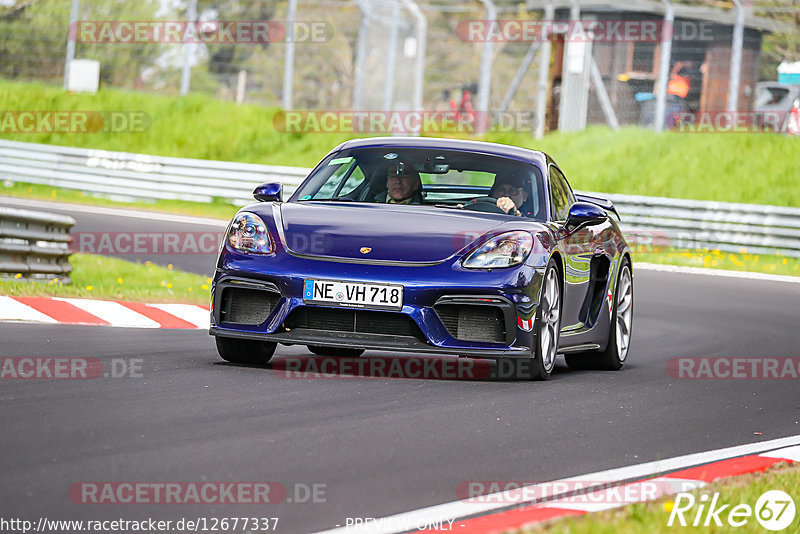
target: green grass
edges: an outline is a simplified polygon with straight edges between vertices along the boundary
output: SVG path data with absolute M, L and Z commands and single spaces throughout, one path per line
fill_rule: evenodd
M 241 106 L 198 95 L 190 95 L 184 98 L 102 88 L 96 95 L 68 93 L 59 88 L 37 84 L 0 81 L 0 106 L 1 110 L 34 111 L 52 110 L 65 111 L 144 111 L 151 119 L 150 127 L 144 132 L 122 133 L 12 133 L 0 131 L 0 138 L 29 142 L 169 156 L 296 166 L 312 166 L 336 145 L 352 136 L 344 134 L 324 134 L 306 135 L 281 133 L 273 128 L 273 119 L 278 109 L 246 104 Z
M 741 134 L 697 134 L 666 132 L 659 134 L 639 128 L 629 127 L 613 132 L 606 128 L 594 126 L 582 133 L 574 134 L 555 133 L 538 142 L 522 134 L 503 134 L 487 135 L 488 140 L 544 150 L 557 161 L 575 189 L 589 191 L 800 207 L 800 185 L 797 168 L 800 139 L 765 133 Z
M 747 524 L 735 528 L 727 524 L 727 513 L 737 504 L 746 504 L 753 508 L 761 495 L 768 490 L 781 490 L 792 496 L 798 509 L 794 522 L 781 531 L 787 534 L 800 531 L 800 466 L 783 464 L 762 473 L 736 477 L 693 491 L 698 504 L 689 512 L 683 513 L 688 526 L 681 526 L 676 518 L 671 528 L 667 524 L 674 502 L 671 497 L 575 518 L 567 518 L 546 523 L 521 531 L 527 534 L 539 533 L 556 534 L 646 534 L 666 532 L 676 532 L 697 534 L 735 533 L 740 534 L 762 534 L 769 531 L 762 527 L 753 515 L 748 518 Z M 719 515 L 724 526 L 691 526 L 698 508 L 700 494 L 708 494 L 710 499 L 714 492 L 720 492 L 718 506 L 731 505 Z M 705 521 L 705 514 L 700 522 Z
M 567 174 L 574 188 L 578 190 L 792 206 L 800 206 L 800 183 L 797 179 L 797 154 L 800 149 L 800 139 L 770 134 L 684 134 L 668 132 L 659 134 L 633 127 L 614 132 L 604 127 L 590 127 L 586 132 L 575 134 L 555 133 L 538 142 L 526 133 L 488 133 L 485 140 L 541 149 L 551 154 Z M 249 105 L 240 106 L 193 94 L 185 98 L 103 89 L 96 95 L 70 94 L 57 87 L 0 81 L 0 102 L 5 110 L 126 110 L 145 111 L 153 122 L 145 133 L 46 134 L 0 133 L 0 137 L 24 141 L 172 156 L 311 167 L 337 144 L 353 136 L 346 134 L 288 134 L 275 130 L 272 121 L 278 109 Z M 79 191 L 4 181 L 0 174 L 0 195 L 141 209 L 229 219 L 237 208 L 221 200 L 206 204 L 182 201 L 118 202 Z M 795 275 L 800 275 L 799 260 L 777 256 L 733 255 L 710 251 L 639 251 L 634 261 Z
M 140 302 L 155 302 L 208 304 L 210 300 L 210 290 L 211 278 L 149 263 L 142 264 L 97 255 L 76 253 L 70 256 L 72 284 L 68 285 L 52 282 L 34 282 L 21 279 L 0 279 L 0 295 L 17 296 L 50 296 L 107 299 Z
M 698 134 L 666 132 L 661 134 L 635 127 L 628 127 L 615 132 L 599 125 L 581 133 L 567 134 L 557 132 L 538 142 L 526 133 L 488 133 L 485 140 L 545 150 L 559 163 L 576 189 L 594 191 L 791 206 L 800 206 L 800 184 L 797 179 L 797 154 L 800 149 L 800 139 L 771 134 Z M 343 133 L 284 133 L 275 129 L 272 120 L 278 110 L 254 105 L 236 105 L 195 94 L 185 98 L 103 89 L 95 95 L 69 94 L 59 88 L 33 84 L 0 81 L 0 101 L 4 110 L 114 110 L 145 111 L 153 122 L 145 133 L 99 133 L 89 134 L 39 133 L 33 134 L 0 132 L 0 137 L 24 141 L 171 156 L 309 167 L 314 165 L 333 147 L 354 135 Z
M 732 253 L 715 250 L 692 250 L 668 248 L 654 250 L 634 250 L 633 255 L 634 266 L 638 262 L 727 270 L 793 276 L 800 276 L 800 258 L 774 255 L 762 255 L 742 253 Z

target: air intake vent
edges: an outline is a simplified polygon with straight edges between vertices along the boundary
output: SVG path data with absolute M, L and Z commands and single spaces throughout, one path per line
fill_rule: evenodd
M 277 304 L 280 296 L 274 292 L 261 290 L 228 287 L 223 290 L 221 305 L 220 322 L 249 325 L 258 325 L 266 321 Z
M 450 335 L 455 338 L 466 341 L 505 343 L 506 339 L 506 331 L 503 312 L 499 307 L 486 305 L 436 304 L 434 309 Z
M 423 339 L 420 331 L 415 322 L 408 316 L 402 313 L 342 309 L 305 306 L 296 310 L 285 323 L 288 328 L 308 329 L 370 334 L 382 334 L 400 336 L 410 336 Z

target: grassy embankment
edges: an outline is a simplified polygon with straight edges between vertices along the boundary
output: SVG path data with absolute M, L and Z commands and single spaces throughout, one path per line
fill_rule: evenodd
M 169 302 L 199 304 L 207 305 L 210 301 L 210 289 L 211 279 L 204 276 L 177 270 L 170 265 L 166 267 L 155 265 L 150 262 L 139 264 L 119 259 L 89 254 L 74 254 L 69 258 L 74 271 L 70 274 L 73 284 L 65 285 L 55 281 L 41 282 L 8 280 L 0 280 L 0 295 L 21 296 L 50 296 L 88 298 L 142 302 Z
M 594 127 L 581 134 L 554 134 L 538 142 L 526 133 L 488 133 L 485 140 L 541 149 L 551 154 L 564 169 L 575 188 L 580 190 L 792 206 L 800 206 L 800 184 L 797 180 L 796 162 L 800 139 L 767 134 L 657 134 L 637 128 L 626 128 L 614 133 L 603 127 Z M 240 106 L 197 95 L 181 98 L 103 89 L 96 95 L 67 94 L 60 89 L 33 84 L 0 82 L 0 108 L 7 110 L 144 110 L 151 119 L 150 127 L 142 133 L 12 133 L 0 131 L 0 138 L 31 142 L 194 158 L 311 167 L 332 147 L 352 136 L 345 133 L 328 134 L 318 133 L 297 134 L 280 132 L 272 126 L 277 109 L 246 105 Z M 0 195 L 155 210 L 226 219 L 237 209 L 221 200 L 206 204 L 178 201 L 121 203 L 73 190 L 3 181 Z M 667 249 L 642 251 L 634 258 L 638 261 L 795 275 L 800 275 L 800 261 L 792 258 L 723 253 L 718 251 L 689 251 Z M 76 260 L 75 281 L 82 280 Z
M 763 473 L 733 477 L 691 492 L 695 497 L 696 506 L 683 514 L 688 526 L 681 526 L 676 515 L 672 528 L 667 525 L 674 503 L 674 496 L 651 502 L 636 504 L 574 518 L 567 518 L 547 523 L 521 531 L 525 534 L 615 534 L 623 532 L 627 534 L 649 534 L 667 532 L 684 532 L 692 534 L 715 534 L 719 533 L 758 534 L 769 532 L 751 515 L 744 526 L 734 527 L 727 523 L 728 514 L 737 504 L 747 504 L 753 509 L 762 494 L 770 490 L 782 490 L 796 500 L 800 494 L 800 466 L 782 464 Z M 707 503 L 700 503 L 700 495 L 709 495 L 709 503 L 715 491 L 720 493 L 716 509 L 729 505 L 719 516 L 723 526 L 715 526 L 712 518 L 708 527 L 701 525 L 706 521 Z M 800 510 L 793 522 L 780 532 L 800 532 Z M 701 504 L 706 505 L 696 528 L 693 524 Z M 783 505 L 776 505 L 773 501 L 770 505 L 777 515 Z

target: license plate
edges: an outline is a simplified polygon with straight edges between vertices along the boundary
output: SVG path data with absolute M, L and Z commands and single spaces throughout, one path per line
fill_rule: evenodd
M 391 284 L 379 284 L 307 279 L 304 282 L 303 300 L 308 303 L 316 303 L 354 308 L 367 308 L 400 310 L 403 305 L 403 286 Z

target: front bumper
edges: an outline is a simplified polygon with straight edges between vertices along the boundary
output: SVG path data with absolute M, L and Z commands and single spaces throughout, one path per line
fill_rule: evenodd
M 373 350 L 407 351 L 491 358 L 501 357 L 530 356 L 534 341 L 532 328 L 543 274 L 540 269 L 527 265 L 516 268 L 487 271 L 466 270 L 457 265 L 439 265 L 416 267 L 337 263 L 279 255 L 267 259 L 249 255 L 223 253 L 214 281 L 210 334 L 214 336 L 258 340 L 288 344 L 355 347 Z M 391 313 L 393 318 L 410 319 L 411 328 L 400 335 L 386 331 L 340 331 L 307 323 L 298 328 L 295 319 L 304 309 L 316 312 L 338 310 L 333 307 L 306 304 L 303 300 L 303 281 L 308 278 L 333 279 L 363 282 L 403 284 L 404 288 L 403 309 Z M 450 310 L 473 306 L 494 306 L 504 329 L 503 335 L 493 341 L 460 339 L 464 332 L 460 327 L 456 335 L 454 323 L 444 324 L 442 306 L 450 306 Z M 223 295 L 228 287 L 257 291 L 271 302 L 269 313 L 256 319 L 257 324 L 245 324 L 227 319 Z
M 340 347 L 345 346 L 362 348 L 368 350 L 377 350 L 401 352 L 413 352 L 485 358 L 510 357 L 530 357 L 530 351 L 529 347 L 508 347 L 504 349 L 490 348 L 466 348 L 456 349 L 452 347 L 437 347 L 411 337 L 376 334 L 348 333 L 325 331 L 313 332 L 286 332 L 274 334 L 235 331 L 229 328 L 211 327 L 209 333 L 213 336 L 281 343 L 285 345 L 308 345 L 332 347 Z

